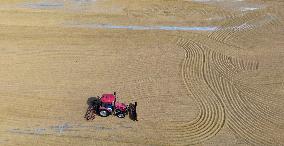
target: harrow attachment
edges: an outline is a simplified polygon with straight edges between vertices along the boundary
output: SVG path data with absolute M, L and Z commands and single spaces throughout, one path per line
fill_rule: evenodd
M 91 120 L 95 119 L 96 112 L 95 111 L 93 107 L 91 106 L 89 106 L 86 113 L 84 117 L 86 120 Z
M 86 113 L 84 117 L 86 120 L 91 120 L 95 119 L 95 116 L 101 103 L 101 100 L 100 102 L 99 97 L 90 97 L 89 99 L 88 97 L 87 104 L 89 105 L 87 109 Z

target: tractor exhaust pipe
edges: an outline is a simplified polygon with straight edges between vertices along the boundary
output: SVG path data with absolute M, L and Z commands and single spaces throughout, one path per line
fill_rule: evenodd
M 114 96 L 116 96 L 116 92 L 114 92 Z

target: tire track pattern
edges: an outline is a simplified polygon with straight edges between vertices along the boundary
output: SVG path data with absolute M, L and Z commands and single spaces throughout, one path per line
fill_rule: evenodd
M 249 13 L 240 15 L 236 15 L 232 17 L 227 21 L 220 26 L 217 30 L 209 34 L 208 37 L 214 40 L 225 43 L 231 40 L 238 39 L 239 36 L 246 38 L 249 33 L 250 35 L 253 30 L 253 32 L 260 29 L 261 27 L 261 31 L 267 30 L 266 31 L 272 30 L 270 29 L 272 28 L 276 28 L 280 23 L 276 16 L 275 16 L 268 14 L 264 14 L 260 12 L 253 12 Z
M 211 89 L 205 76 L 205 70 L 206 66 L 207 56 L 199 46 L 195 44 L 189 42 L 185 42 L 179 41 L 178 45 L 185 49 L 186 53 L 185 55 L 185 59 L 182 65 L 182 74 L 186 87 L 190 94 L 195 100 L 198 104 L 200 108 L 200 112 L 196 119 L 192 121 L 177 123 L 168 126 L 166 131 L 170 132 L 171 138 L 175 143 L 180 144 L 185 142 L 188 144 L 196 144 L 206 140 L 212 137 L 218 133 L 222 128 L 225 122 L 225 113 L 224 106 L 221 100 L 215 92 Z M 193 88 L 195 87 L 201 87 L 199 88 Z
M 180 136 L 173 137 L 179 141 L 185 141 L 189 144 L 194 144 L 199 143 L 212 137 L 218 133 L 226 122 L 231 130 L 246 141 L 247 143 L 255 145 L 279 145 L 283 144 L 281 137 L 277 137 L 283 130 L 281 132 L 279 121 L 279 115 L 268 106 L 256 100 L 250 100 L 255 96 L 266 96 L 259 92 L 255 93 L 255 91 L 244 88 L 234 82 L 233 77 L 239 73 L 249 70 L 254 70 L 258 69 L 258 62 L 233 58 L 211 50 L 201 44 L 191 41 L 183 39 L 178 39 L 177 45 L 184 49 L 186 53 L 184 62 L 182 68 L 182 75 L 185 83 L 190 95 L 192 95 L 200 107 L 200 113 L 196 119 L 187 123 L 179 123 L 176 127 L 172 126 L 171 132 L 176 132 Z

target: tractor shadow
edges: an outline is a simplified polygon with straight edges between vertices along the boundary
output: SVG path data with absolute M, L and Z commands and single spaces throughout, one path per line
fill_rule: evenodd
M 100 101 L 99 98 L 100 97 L 89 97 L 86 103 L 87 103 L 88 106 L 91 107 L 95 105 L 96 103 Z

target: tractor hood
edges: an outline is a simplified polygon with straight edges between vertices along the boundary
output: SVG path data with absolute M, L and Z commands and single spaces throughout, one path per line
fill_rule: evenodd
M 116 102 L 115 104 L 115 108 L 118 109 L 122 110 L 123 111 L 127 110 L 126 109 L 126 105 L 122 103 Z

